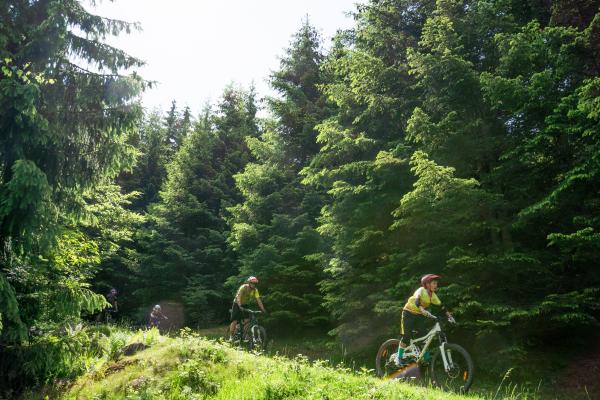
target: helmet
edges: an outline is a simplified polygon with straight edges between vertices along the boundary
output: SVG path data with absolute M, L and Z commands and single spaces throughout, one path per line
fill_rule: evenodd
M 157 304 L 158 305 L 155 305 L 153 309 L 157 311 L 160 311 L 161 310 L 161 306 Z
M 424 288 L 426 285 L 426 284 L 434 280 L 438 280 L 442 277 L 441 276 L 434 274 L 425 274 L 421 279 L 421 284 Z
M 115 288 L 111 288 L 110 291 L 111 294 L 117 294 L 117 290 Z
M 247 280 L 248 283 L 252 283 L 257 284 L 259 282 L 257 278 L 254 276 L 250 276 Z

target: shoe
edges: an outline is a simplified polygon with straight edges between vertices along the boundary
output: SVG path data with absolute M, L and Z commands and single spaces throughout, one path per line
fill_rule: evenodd
M 428 351 L 426 351 L 423 355 L 423 360 L 427 362 L 430 361 L 431 357 L 431 353 Z
M 399 347 L 397 353 L 397 357 L 400 361 L 404 357 L 405 349 L 406 348 Z

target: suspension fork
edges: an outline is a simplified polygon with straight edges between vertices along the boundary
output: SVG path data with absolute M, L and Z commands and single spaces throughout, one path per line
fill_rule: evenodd
M 444 366 L 445 371 L 448 373 L 453 365 L 452 357 L 449 351 L 447 353 L 446 348 L 446 346 L 447 342 L 440 337 L 440 339 L 441 345 L 439 346 L 440 352 Z

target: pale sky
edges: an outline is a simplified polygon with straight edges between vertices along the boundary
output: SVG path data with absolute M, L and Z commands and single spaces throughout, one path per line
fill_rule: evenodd
M 310 22 L 322 33 L 326 47 L 330 44 L 330 39 L 338 29 L 353 27 L 353 20 L 345 13 L 354 10 L 358 0 L 142 0 L 118 0 L 114 2 L 103 1 L 94 8 L 88 7 L 93 13 L 107 17 L 141 23 L 143 31 L 112 38 L 107 41 L 148 63 L 139 72 L 145 79 L 159 82 L 156 88 L 147 91 L 143 98 L 144 105 L 149 108 L 161 107 L 166 111 L 172 99 L 177 100 L 179 107 L 190 106 L 196 115 L 207 100 L 216 101 L 227 84 L 232 82 L 248 87 L 253 81 L 260 96 L 270 93 L 266 80 L 270 73 L 278 68 L 280 58 L 290 42 L 292 36 L 300 27 L 303 19 L 308 15 Z

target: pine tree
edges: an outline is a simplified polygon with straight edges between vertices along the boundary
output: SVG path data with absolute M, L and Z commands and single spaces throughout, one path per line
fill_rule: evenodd
M 204 324 L 225 319 L 230 299 L 229 293 L 224 287 L 225 279 L 237 271 L 236 259 L 227 245 L 228 229 L 225 221 L 228 207 L 238 201 L 240 196 L 232 177 L 244 168 L 250 157 L 244 138 L 255 137 L 258 133 L 255 117 L 254 93 L 228 87 L 215 113 L 206 114 L 207 121 L 200 121 L 176 155 L 174 160 L 168 167 L 168 176 L 160 195 L 160 201 L 150 208 L 151 225 L 142 240 L 142 247 L 147 255 L 142 261 L 142 280 L 137 293 L 142 303 L 147 305 L 166 300 L 181 302 L 186 306 L 187 322 L 191 324 Z
M 397 260 L 391 258 L 397 239 L 390 229 L 393 222 L 392 212 L 401 196 L 409 191 L 414 179 L 410 172 L 409 160 L 411 152 L 405 140 L 405 127 L 420 89 L 415 87 L 408 69 L 407 49 L 416 44 L 427 15 L 431 12 L 434 2 L 380 1 L 359 6 L 356 31 L 338 37 L 336 47 L 324 66 L 332 81 L 324 86 L 325 93 L 338 107 L 336 114 L 318 124 L 320 151 L 302 172 L 305 184 L 326 189 L 331 197 L 322 209 L 318 230 L 331 244 L 331 251 L 322 255 L 326 276 L 321 285 L 325 293 L 325 303 L 336 321 L 335 332 L 339 339 L 353 347 L 363 346 L 374 342 L 381 333 L 392 325 L 386 317 L 393 315 L 396 322 L 399 317 L 387 307 L 375 307 L 383 299 L 390 301 L 390 294 L 386 292 L 392 284 L 382 271 L 396 266 Z
M 325 192 L 302 186 L 298 173 L 318 151 L 315 124 L 332 112 L 318 86 L 326 82 L 325 74 L 320 68 L 324 58 L 321 48 L 321 38 L 306 20 L 295 36 L 281 63 L 280 69 L 271 76 L 271 84 L 280 97 L 269 99 L 269 107 L 275 119 L 265 125 L 265 133 L 259 138 L 248 138 L 248 143 L 256 161 L 248 164 L 243 172 L 235 176 L 237 185 L 244 197 L 244 202 L 232 208 L 232 232 L 230 240 L 241 260 L 240 275 L 231 280 L 234 286 L 250 275 L 257 275 L 260 280 L 265 302 L 269 308 L 271 325 L 283 330 L 300 326 L 321 328 L 327 325 L 329 319 L 322 305 L 322 297 L 318 285 L 322 278 L 322 271 L 317 254 L 324 251 L 325 245 L 316 230 L 316 218 L 323 203 Z
M 40 309 L 48 315 L 53 313 L 51 304 L 35 303 L 16 309 L 33 283 L 27 280 L 27 274 L 15 274 L 16 269 L 23 271 L 35 271 L 38 255 L 54 254 L 66 239 L 62 231 L 65 215 L 72 219 L 82 213 L 82 194 L 132 164 L 134 151 L 125 141 L 128 133 L 135 125 L 141 113 L 136 98 L 145 83 L 135 74 L 123 75 L 123 71 L 142 65 L 140 61 L 103 42 L 107 36 L 134 29 L 135 25 L 96 16 L 86 11 L 78 1 L 63 0 L 50 2 L 8 2 L 1 6 L 2 23 L 0 27 L 0 132 L 0 245 L 4 254 L 0 275 L 0 303 L 8 305 L 9 312 L 3 314 L 3 339 L 23 338 L 23 324 L 30 325 Z M 85 307 L 97 307 L 102 303 L 92 296 L 87 304 L 77 297 L 61 303 L 74 317 Z M 58 273 L 49 283 L 57 290 L 65 287 L 60 276 L 69 273 L 59 268 Z M 83 284 L 72 288 L 84 296 Z M 76 64 L 84 61 L 88 67 Z M 16 293 L 10 286 L 18 286 Z

